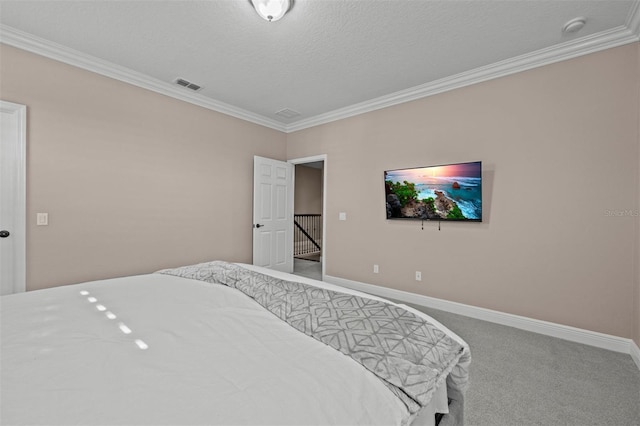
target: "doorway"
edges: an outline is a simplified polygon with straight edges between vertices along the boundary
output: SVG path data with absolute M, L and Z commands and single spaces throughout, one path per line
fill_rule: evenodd
M 326 155 L 290 160 L 294 165 L 294 221 L 293 244 L 293 274 L 320 280 L 324 277 L 325 255 L 325 192 L 326 170 Z

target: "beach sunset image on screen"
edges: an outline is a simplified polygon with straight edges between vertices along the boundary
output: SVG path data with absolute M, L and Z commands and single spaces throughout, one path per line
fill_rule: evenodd
M 482 221 L 482 162 L 474 162 L 384 171 L 386 207 L 387 219 L 393 219 L 453 220 L 466 221 Z

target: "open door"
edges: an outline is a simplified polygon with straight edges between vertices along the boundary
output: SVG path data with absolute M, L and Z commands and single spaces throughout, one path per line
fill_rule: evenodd
M 26 253 L 26 127 L 26 106 L 0 100 L 0 294 L 2 295 L 25 291 Z
M 293 165 L 286 162 L 255 156 L 254 161 L 253 236 L 253 264 L 289 273 L 293 272 Z

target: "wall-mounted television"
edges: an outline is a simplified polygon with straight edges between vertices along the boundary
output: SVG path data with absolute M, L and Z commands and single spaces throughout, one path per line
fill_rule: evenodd
M 415 168 L 389 170 L 384 172 L 386 209 L 387 219 L 409 219 L 453 221 L 482 221 L 482 170 L 481 161 Z

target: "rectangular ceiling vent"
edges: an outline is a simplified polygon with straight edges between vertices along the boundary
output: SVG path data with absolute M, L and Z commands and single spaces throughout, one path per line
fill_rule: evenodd
M 178 78 L 173 82 L 181 86 L 185 87 L 194 91 L 198 91 L 202 89 L 202 86 L 193 83 L 187 80 L 180 78 Z
M 300 114 L 299 112 L 292 110 L 288 108 L 286 108 L 274 113 L 277 115 L 284 118 L 289 119 L 299 116 Z

